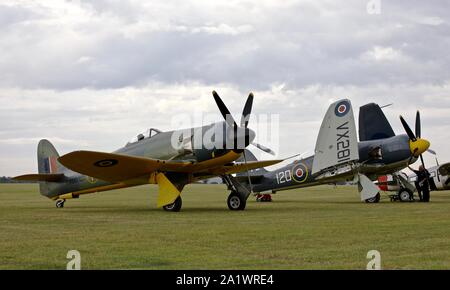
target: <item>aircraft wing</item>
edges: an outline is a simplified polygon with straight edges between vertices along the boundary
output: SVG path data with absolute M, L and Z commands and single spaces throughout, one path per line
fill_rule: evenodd
M 446 175 L 450 175 L 450 163 L 445 163 L 447 164 L 440 165 L 438 170 L 440 174 L 444 176 Z
M 119 182 L 146 175 L 155 172 L 203 173 L 216 175 L 225 174 L 229 174 L 272 165 L 282 161 L 283 160 L 255 161 L 247 162 L 247 166 L 243 163 L 231 163 L 239 157 L 239 154 L 232 151 L 219 157 L 201 162 L 193 163 L 195 162 L 170 161 L 154 159 L 143 157 L 101 152 L 87 151 L 75 151 L 60 157 L 59 162 L 71 170 L 93 177 L 103 180 L 113 182 Z
M 366 200 L 375 197 L 378 193 L 378 189 L 367 176 L 360 174 L 353 164 L 359 161 L 359 154 L 356 130 L 353 112 L 350 100 L 344 99 L 331 104 L 323 120 L 316 143 L 315 152 L 312 168 L 312 175 L 323 183 L 326 182 L 332 183 L 342 181 L 353 181 L 358 183 L 358 191 L 360 192 L 361 200 Z
M 350 100 L 344 99 L 331 104 L 323 120 L 316 143 L 314 161 L 313 159 L 312 173 L 313 175 L 328 169 L 357 160 L 359 160 L 357 137 L 353 112 Z
M 147 158 L 113 153 L 109 153 L 90 151 L 75 151 L 62 156 L 57 160 L 66 167 L 74 171 L 103 180 L 113 182 L 118 182 L 145 175 L 157 171 L 177 171 L 191 164 L 190 162 L 172 162 Z

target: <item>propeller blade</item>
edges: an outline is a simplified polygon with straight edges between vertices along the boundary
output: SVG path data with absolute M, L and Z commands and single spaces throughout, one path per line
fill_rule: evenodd
M 424 168 L 426 168 L 424 162 L 422 154 L 420 154 L 420 156 L 421 162 Z
M 253 192 L 253 186 L 251 180 L 250 174 L 248 169 L 245 171 L 247 171 L 247 175 L 250 189 L 250 194 L 254 193 Z M 247 165 L 247 160 L 245 151 L 247 150 L 244 150 L 243 153 L 244 160 L 246 167 Z
M 434 155 L 437 155 L 435 151 L 431 149 L 429 149 L 426 151 Z
M 417 111 L 416 115 L 415 132 L 416 138 L 421 138 L 421 124 L 420 113 L 421 112 Z
M 253 93 L 250 93 L 245 104 L 241 118 L 241 127 L 243 127 L 247 128 L 249 122 L 250 116 L 252 110 L 253 98 L 254 98 Z
M 269 148 L 255 142 L 254 142 L 250 144 L 252 144 L 252 145 L 265 152 L 275 156 L 277 154 L 274 151 Z
M 403 126 L 407 134 L 410 139 L 410 140 L 415 141 L 417 140 L 416 136 L 414 134 L 407 123 L 406 122 L 402 116 L 400 116 L 400 119 Z
M 213 91 L 212 93 L 216 103 L 223 117 L 229 126 L 236 127 L 237 127 L 237 125 L 235 121 L 230 112 L 216 91 Z

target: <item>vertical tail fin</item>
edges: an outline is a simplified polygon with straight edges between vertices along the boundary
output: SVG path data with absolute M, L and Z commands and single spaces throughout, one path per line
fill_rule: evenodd
M 41 174 L 45 174 L 62 173 L 64 168 L 58 161 L 59 155 L 54 146 L 48 141 L 48 140 L 44 139 L 39 142 L 37 151 L 38 165 L 38 172 Z
M 67 170 L 63 165 L 58 162 L 59 155 L 54 146 L 48 141 L 49 140 L 44 139 L 39 142 L 37 150 L 38 169 L 39 174 L 55 174 L 62 173 Z M 40 181 L 40 193 L 43 195 L 48 196 L 58 185 L 54 182 Z
M 315 152 L 312 169 L 312 174 L 314 175 L 328 168 L 337 166 L 341 164 L 345 164 L 359 159 L 358 143 L 352 106 L 350 100 L 346 99 L 342 99 L 330 105 L 324 118 L 316 141 Z

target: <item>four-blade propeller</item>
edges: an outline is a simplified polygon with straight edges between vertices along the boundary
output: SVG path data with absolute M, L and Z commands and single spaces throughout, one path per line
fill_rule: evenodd
M 213 91 L 212 93 L 216 103 L 225 121 L 228 125 L 234 129 L 234 144 L 233 149 L 242 150 L 250 144 L 265 152 L 270 154 L 275 155 L 275 152 L 268 148 L 264 146 L 249 140 L 254 138 L 254 132 L 249 129 L 248 126 L 251 114 L 254 96 L 253 93 L 250 93 L 245 104 L 242 114 L 241 119 L 240 126 L 238 126 L 235 120 L 226 106 L 216 91 Z M 245 140 L 241 140 L 241 138 L 245 138 Z
M 251 92 L 248 97 L 243 110 L 239 127 L 226 106 L 215 90 L 212 93 L 218 107 L 225 121 L 229 126 L 233 128 L 233 137 L 234 135 L 233 146 L 234 150 L 242 150 L 243 155 L 245 164 L 247 164 L 247 160 L 245 152 L 245 148 L 250 144 L 265 152 L 274 155 L 276 154 L 270 149 L 264 146 L 254 142 L 252 142 L 255 136 L 254 132 L 249 129 L 248 126 L 251 114 L 254 96 Z M 247 169 L 247 174 L 249 185 L 249 194 L 253 193 L 253 187 L 249 171 Z M 244 142 L 242 142 L 241 138 L 245 138 Z M 244 148 L 240 148 L 243 144 Z
M 415 131 L 415 135 L 407 123 L 401 115 L 400 120 L 410 140 L 409 145 L 410 143 L 410 149 L 413 157 L 417 158 L 420 157 L 423 166 L 426 168 L 424 162 L 422 154 L 427 151 L 433 154 L 435 152 L 429 149 L 430 145 L 429 141 L 421 138 L 421 122 L 420 113 L 418 110 L 416 114 Z

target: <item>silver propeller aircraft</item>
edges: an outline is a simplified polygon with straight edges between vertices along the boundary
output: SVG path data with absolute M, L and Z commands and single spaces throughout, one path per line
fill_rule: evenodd
M 256 133 L 248 127 L 253 101 L 253 93 L 249 95 L 243 110 L 240 126 L 236 123 L 218 94 L 214 90 L 213 95 L 217 105 L 225 121 L 201 127 L 165 132 L 154 129 L 148 130 L 146 134 L 139 134 L 133 141 L 128 143 L 122 148 L 110 153 L 91 151 L 77 151 L 69 153 L 60 157 L 51 143 L 46 140 L 41 140 L 38 145 L 37 157 L 38 161 L 38 174 L 31 174 L 14 177 L 15 180 L 39 181 L 41 194 L 56 201 L 57 208 L 63 207 L 66 200 L 85 194 L 145 184 L 157 184 L 159 188 L 157 205 L 167 211 L 179 211 L 182 205 L 181 192 L 186 184 L 216 176 L 222 176 L 272 165 L 283 160 L 252 161 L 246 162 L 244 154 L 244 162 L 236 162 L 248 145 L 252 144 L 262 150 L 271 153 L 270 149 L 253 142 Z M 241 193 L 233 192 L 228 199 L 228 207 L 233 210 L 243 210 L 248 196 L 248 192 Z
M 371 202 L 378 202 L 380 198 L 379 189 L 373 182 L 378 176 L 396 172 L 415 162 L 430 146 L 429 140 L 421 139 L 420 126 L 420 115 L 417 111 L 415 135 L 401 116 L 401 121 L 407 134 L 399 135 L 395 134 L 380 107 L 373 103 L 360 107 L 359 128 L 360 142 L 357 141 L 357 137 L 353 112 L 350 100 L 344 99 L 331 104 L 324 118 L 320 129 L 315 148 L 315 155 L 303 159 L 297 160 L 290 164 L 274 171 L 268 171 L 263 168 L 251 171 L 246 174 L 238 174 L 236 178 L 241 186 L 236 188 L 246 188 L 256 194 L 264 195 L 274 193 L 278 191 L 332 183 L 349 182 L 357 183 L 362 201 Z M 247 154 L 249 160 L 257 160 L 248 150 Z
M 391 201 L 399 200 L 403 202 L 413 201 L 414 199 L 413 195 L 416 190 L 415 183 L 417 180 L 417 174 L 408 175 L 403 172 L 396 172 L 395 174 L 380 176 L 376 182 L 379 188 L 383 191 L 390 192 Z M 430 174 L 429 182 L 431 191 L 450 190 L 450 162 L 443 164 L 439 164 L 436 159 L 437 165 L 427 169 Z M 399 177 L 408 180 L 406 184 L 400 181 Z

